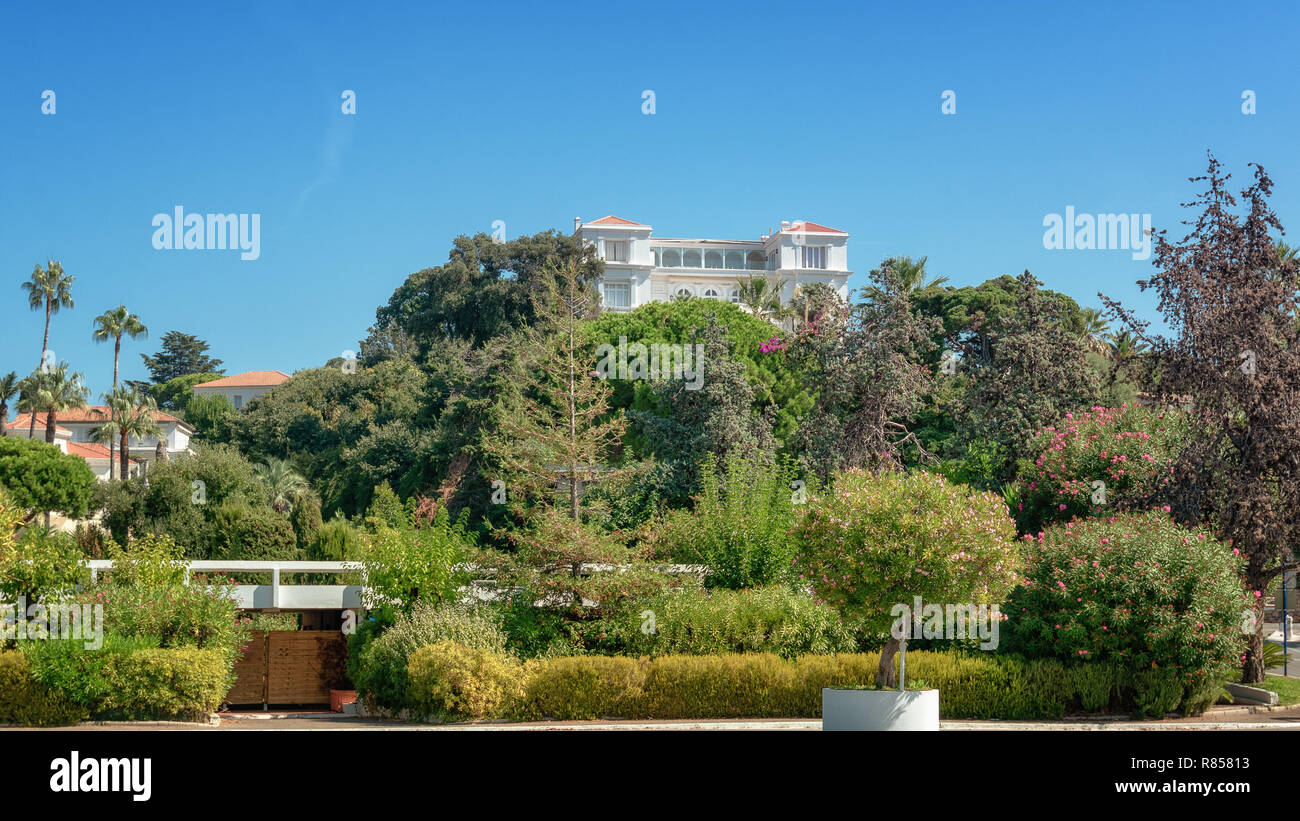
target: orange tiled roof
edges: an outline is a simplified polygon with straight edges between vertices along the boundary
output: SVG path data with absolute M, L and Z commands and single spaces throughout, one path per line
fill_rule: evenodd
M 845 233 L 841 231 L 808 221 L 802 221 L 792 224 L 790 230 L 808 233 Z
M 289 375 L 277 370 L 262 370 L 242 373 L 208 382 L 204 382 L 194 386 L 196 388 L 222 388 L 276 386 L 280 385 L 289 379 Z
M 110 458 L 110 451 L 105 445 L 94 443 L 86 443 L 70 442 L 67 444 L 68 454 L 78 456 L 84 459 L 106 459 Z M 129 459 L 129 463 L 135 464 L 137 460 Z M 113 458 L 120 458 L 117 454 L 113 454 Z
M 24 413 L 16 416 L 15 419 L 6 423 L 7 429 L 28 429 L 31 423 L 31 415 Z M 38 414 L 35 423 L 35 429 L 45 432 L 44 418 L 44 414 Z M 56 422 L 55 429 L 56 436 L 72 436 L 71 431 L 60 426 Z
M 643 224 L 611 215 L 584 223 L 587 225 L 614 225 L 637 226 L 644 227 Z
M 110 420 L 111 414 L 108 405 L 90 405 L 84 408 L 58 412 L 57 421 L 63 423 L 100 423 Z M 154 413 L 155 422 L 181 422 L 179 418 L 160 410 Z

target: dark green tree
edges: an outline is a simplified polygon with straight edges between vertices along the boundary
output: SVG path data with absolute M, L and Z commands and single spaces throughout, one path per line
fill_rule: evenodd
M 219 367 L 223 361 L 209 357 L 206 352 L 209 348 L 209 344 L 193 335 L 174 330 L 166 333 L 162 338 L 160 351 L 153 356 L 141 354 L 141 358 L 150 372 L 152 384 L 163 384 L 174 378 L 195 374 L 214 373 L 221 374 L 225 372 Z

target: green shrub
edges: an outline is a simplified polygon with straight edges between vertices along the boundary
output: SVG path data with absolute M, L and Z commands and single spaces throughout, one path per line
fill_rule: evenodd
M 787 465 L 771 465 L 751 457 L 729 456 L 720 471 L 714 455 L 708 455 L 701 466 L 701 489 L 692 512 L 673 514 L 665 530 L 668 536 L 659 548 L 678 562 L 709 565 L 711 571 L 706 580 L 707 586 L 734 589 L 776 584 L 790 578 L 795 549 L 791 533 L 797 521 L 791 484 L 795 472 Z
M 523 665 L 512 656 L 488 650 L 466 647 L 449 640 L 419 648 L 408 661 L 409 693 L 408 703 L 415 714 L 453 719 L 481 719 L 500 715 L 521 695 L 524 672 Z
M 1016 589 L 1003 609 L 1009 619 L 1002 625 L 1004 650 L 1033 658 L 1055 658 L 1066 663 L 1108 661 L 1128 670 L 1168 670 L 1189 694 L 1199 694 L 1220 687 L 1234 672 L 1242 654 L 1241 613 L 1246 604 L 1239 573 L 1241 562 L 1232 549 L 1214 540 L 1206 531 L 1181 528 L 1165 513 L 1155 511 L 1054 525 L 1036 539 L 1027 539 L 1032 551 L 1024 584 Z M 1155 709 L 1164 697 L 1150 694 L 1144 703 Z M 1155 686 L 1148 682 L 1138 688 L 1149 695 Z
M 449 641 L 474 649 L 480 649 L 502 654 L 506 652 L 506 637 L 493 613 L 489 609 L 431 602 L 418 603 L 409 615 L 402 615 L 381 637 L 368 641 L 362 640 L 352 645 L 361 644 L 357 663 L 349 666 L 349 675 L 367 705 L 384 710 L 397 711 L 407 707 L 408 667 L 410 656 L 426 645 Z M 373 635 L 374 628 L 363 627 L 367 635 Z
M 584 654 L 587 648 L 581 624 L 577 619 L 569 618 L 567 613 L 555 609 L 534 606 L 534 597 L 528 594 L 519 594 L 511 597 L 505 602 L 494 607 L 500 613 L 509 651 L 523 659 L 544 658 Z M 596 641 L 616 652 L 621 652 L 622 646 L 618 633 L 611 637 L 601 638 L 597 627 Z
M 80 594 L 72 600 L 77 603 L 104 606 L 104 624 L 117 636 L 147 639 L 161 648 L 189 647 L 218 650 L 232 666 L 248 638 L 247 625 L 240 620 L 232 591 L 224 585 L 203 585 L 200 578 L 193 585 L 123 586 L 112 584 L 102 585 Z
M 270 507 L 253 507 L 246 504 L 226 502 L 217 509 L 212 522 L 214 558 L 228 560 L 298 560 L 303 557 L 297 546 L 297 538 L 288 519 Z
M 109 689 L 97 710 L 101 715 L 126 719 L 177 718 L 195 720 L 218 709 L 230 686 L 228 660 L 218 651 L 182 647 L 170 649 L 144 649 L 108 655 L 102 672 Z
M 59 639 L 35 640 L 20 642 L 20 648 L 29 663 L 33 679 L 53 693 L 95 714 L 113 689 L 104 667 L 112 656 L 156 646 L 156 641 L 148 638 L 123 638 L 107 632 L 100 649 L 86 649 L 84 641 Z
M 533 720 L 546 718 L 559 720 L 590 719 L 619 716 L 632 718 L 638 712 L 646 664 L 644 660 L 625 657 L 576 656 L 553 658 L 535 662 L 526 682 L 524 694 L 515 708 L 515 716 Z
M 31 526 L 21 532 L 12 549 L 4 549 L 0 544 L 0 597 L 13 602 L 24 596 L 30 605 L 40 598 L 56 597 L 70 591 L 88 576 L 84 563 L 84 555 L 72 535 Z
M 756 589 L 703 591 L 689 588 L 648 598 L 610 619 L 609 632 L 621 638 L 626 654 L 653 656 L 676 654 L 773 653 L 784 657 L 850 652 L 858 648 L 852 630 L 843 623 L 838 613 L 827 605 L 814 602 L 811 597 L 782 585 Z
M 1113 695 L 1120 687 L 1117 671 L 1113 665 L 1103 662 L 1090 662 L 1072 665 L 1068 670 L 1071 687 L 1079 697 L 1082 709 L 1086 712 L 1094 712 L 1104 709 L 1111 703 Z
M 1185 688 L 1172 671 L 1164 670 L 1142 670 L 1134 675 L 1134 718 L 1163 718 L 1178 707 L 1184 696 Z
M 60 696 L 33 679 L 28 661 L 21 652 L 0 650 L 0 724 L 15 724 L 40 727 L 73 725 L 86 719 L 89 714 L 85 708 Z
M 375 530 L 370 537 L 363 562 L 367 580 L 367 588 L 375 606 L 394 606 L 407 612 L 418 602 L 455 601 L 461 581 L 455 567 L 474 546 L 474 538 L 465 528 L 463 521 L 452 521 L 446 507 L 440 507 L 431 520 L 418 520 L 409 513 L 399 527 L 393 527 L 378 518 L 372 520 Z
M 645 676 L 643 701 L 645 714 L 659 717 L 696 718 L 775 717 L 787 714 L 795 680 L 794 665 L 768 652 L 711 656 L 666 656 L 658 658 L 649 664 Z

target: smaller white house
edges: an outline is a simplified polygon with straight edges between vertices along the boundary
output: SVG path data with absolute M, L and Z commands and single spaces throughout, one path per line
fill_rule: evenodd
M 80 457 L 86 461 L 92 472 L 100 481 L 108 481 L 110 477 L 110 452 L 108 447 L 102 444 L 83 440 L 79 442 L 75 431 L 56 423 L 54 445 L 65 453 Z M 16 438 L 27 438 L 31 421 L 30 415 L 24 413 L 6 424 L 5 435 Z M 46 432 L 44 424 L 39 415 L 31 436 L 38 441 L 44 441 Z M 136 459 L 129 458 L 128 475 L 137 476 L 140 466 Z M 118 455 L 113 452 L 112 458 L 117 461 Z
M 236 410 L 242 409 L 245 404 L 287 381 L 291 376 L 277 370 L 250 371 L 195 385 L 192 392 L 196 396 L 211 396 L 216 395 L 225 396 Z

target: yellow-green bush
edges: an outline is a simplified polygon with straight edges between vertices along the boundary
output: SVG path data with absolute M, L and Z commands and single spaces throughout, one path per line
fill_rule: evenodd
M 645 683 L 647 660 L 627 657 L 580 656 L 553 658 L 533 663 L 525 687 L 525 693 L 512 714 L 522 719 L 594 719 L 608 717 L 635 717 L 642 712 L 642 688 Z
M 75 724 L 87 718 L 87 712 L 83 707 L 67 701 L 36 682 L 31 675 L 30 667 L 24 655 L 16 651 L 0 651 L 0 724 L 17 724 L 29 726 L 59 726 Z
M 96 713 L 128 719 L 161 718 L 196 718 L 216 710 L 227 693 L 229 685 L 227 660 L 220 650 L 182 647 L 169 649 L 148 648 L 109 656 L 105 661 L 103 671 L 110 688 Z
M 409 697 L 412 710 L 420 715 L 456 718 L 482 719 L 502 714 L 521 695 L 524 673 L 523 665 L 512 656 L 484 649 L 472 648 L 450 641 L 445 641 L 423 647 L 413 653 L 408 662 Z

